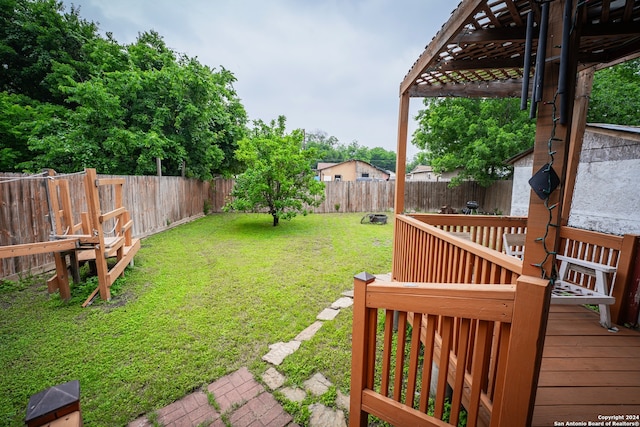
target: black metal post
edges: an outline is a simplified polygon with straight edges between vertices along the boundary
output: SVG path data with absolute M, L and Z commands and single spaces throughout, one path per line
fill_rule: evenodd
M 521 95 L 521 104 L 520 109 L 525 110 L 527 106 L 529 87 L 531 63 L 532 46 L 534 26 L 533 11 L 529 11 L 527 18 L 526 35 L 524 59 L 523 74 L 523 81 Z

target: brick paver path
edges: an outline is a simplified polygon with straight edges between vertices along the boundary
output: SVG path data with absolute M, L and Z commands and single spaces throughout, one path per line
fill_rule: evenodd
M 212 427 L 226 427 L 225 420 L 235 427 L 293 427 L 292 418 L 263 386 L 255 380 L 247 368 L 243 368 L 218 380 L 207 387 L 208 391 L 212 393 L 219 408 L 219 411 L 210 405 L 206 393 L 201 391 L 195 392 L 157 411 L 158 421 L 161 425 L 168 427 L 194 427 L 204 425 L 208 425 Z M 145 416 L 129 423 L 128 427 L 152 427 L 152 423 Z

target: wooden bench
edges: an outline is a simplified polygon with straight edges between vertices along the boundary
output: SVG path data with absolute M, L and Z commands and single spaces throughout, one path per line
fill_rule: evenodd
M 611 290 L 609 287 L 609 275 L 616 272 L 616 267 L 561 255 L 555 256 L 560 263 L 558 278 L 552 291 L 551 304 L 598 304 L 600 313 L 600 322 L 602 326 L 608 329 L 612 326 L 609 306 L 615 303 L 615 299 L 611 294 Z M 586 275 L 595 278 L 593 288 L 581 286 L 574 283 L 570 280 L 571 275 Z
M 602 326 L 608 329 L 612 326 L 609 306 L 615 304 L 615 299 L 611 294 L 608 277 L 616 272 L 616 267 L 557 254 L 556 258 L 560 263 L 558 278 L 552 291 L 551 304 L 574 304 L 581 305 L 588 304 L 599 305 L 600 321 Z M 522 233 L 518 234 L 504 233 L 503 238 L 503 250 L 508 255 L 523 259 L 526 234 Z M 591 287 L 583 286 L 591 281 L 594 283 Z M 583 278 L 590 275 L 593 279 Z
M 514 256 L 522 260 L 524 255 L 524 248 L 526 237 L 526 233 L 504 233 L 503 236 L 503 250 L 507 255 Z

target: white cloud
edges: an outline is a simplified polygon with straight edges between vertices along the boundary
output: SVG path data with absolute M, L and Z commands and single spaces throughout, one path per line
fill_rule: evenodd
M 101 31 L 110 31 L 120 43 L 132 43 L 139 33 L 153 29 L 163 36 L 167 45 L 178 52 L 197 57 L 203 63 L 216 68 L 223 66 L 232 71 L 238 80 L 235 86 L 251 119 L 270 120 L 285 114 L 289 129 L 323 130 L 346 144 L 354 140 L 371 147 L 378 146 L 393 151 L 396 147 L 399 84 L 417 57 L 448 18 L 458 1 L 418 0 L 272 0 L 268 1 L 250 0 L 187 0 L 180 2 L 172 0 L 64 0 L 81 6 L 81 17 L 99 22 Z M 420 100 L 412 100 L 412 115 L 421 106 Z

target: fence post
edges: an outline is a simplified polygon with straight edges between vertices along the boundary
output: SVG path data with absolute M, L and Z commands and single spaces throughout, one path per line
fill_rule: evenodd
M 368 362 L 369 358 L 367 352 L 371 343 L 368 329 L 370 324 L 370 317 L 369 312 L 366 307 L 366 288 L 368 284 L 375 281 L 375 276 L 365 272 L 362 272 L 354 277 L 354 298 L 353 315 L 352 338 L 352 355 L 350 409 L 350 425 L 363 427 L 367 426 L 368 420 L 368 414 L 362 410 L 362 392 L 365 387 L 368 376 L 368 372 L 372 369 Z
M 548 281 L 540 278 L 529 276 L 520 276 L 517 281 L 513 315 L 510 331 L 507 360 L 504 372 L 497 372 L 497 385 L 491 422 L 491 426 L 504 426 L 509 425 L 526 426 L 531 425 L 546 330 L 551 292 L 551 287 Z

